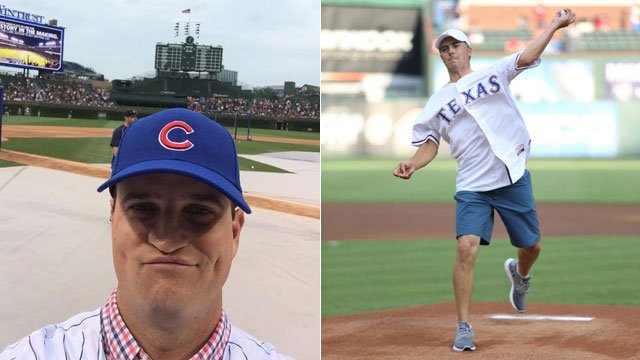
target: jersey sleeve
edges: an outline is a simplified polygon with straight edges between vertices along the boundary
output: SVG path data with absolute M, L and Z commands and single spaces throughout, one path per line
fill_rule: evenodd
M 431 139 L 436 145 L 440 144 L 441 135 L 436 127 L 434 123 L 434 116 L 429 114 L 427 111 L 427 107 L 426 106 L 415 121 L 413 127 L 412 142 L 412 146 L 419 147 Z
M 517 63 L 520 56 L 523 52 L 519 52 L 502 58 L 498 60 L 495 66 L 502 77 L 508 81 L 509 83 L 524 70 L 536 67 L 541 63 L 541 59 L 539 58 L 536 59 L 533 64 L 525 67 L 517 67 Z

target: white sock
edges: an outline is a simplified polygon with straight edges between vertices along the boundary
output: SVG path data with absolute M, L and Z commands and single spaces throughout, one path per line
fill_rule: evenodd
M 530 275 L 528 274 L 523 276 L 519 271 L 519 263 L 516 268 L 517 275 L 518 274 L 521 278 L 525 279 L 525 280 L 530 278 Z

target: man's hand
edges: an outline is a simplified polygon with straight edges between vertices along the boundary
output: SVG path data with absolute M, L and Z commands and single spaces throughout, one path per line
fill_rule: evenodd
M 559 29 L 564 28 L 571 24 L 575 22 L 576 18 L 576 14 L 572 10 L 568 8 L 563 9 L 558 11 L 554 17 L 551 22 L 556 30 Z
M 412 175 L 415 171 L 415 166 L 414 166 L 407 162 L 402 162 L 398 164 L 393 173 L 394 176 L 404 179 L 410 179 Z

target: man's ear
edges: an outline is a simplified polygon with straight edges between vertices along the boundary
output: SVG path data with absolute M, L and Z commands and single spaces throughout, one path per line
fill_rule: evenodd
M 245 219 L 245 215 L 244 211 L 239 208 L 230 210 L 235 212 L 232 222 L 233 244 L 233 256 L 234 258 L 238 250 L 241 231 L 244 225 Z
M 115 198 L 111 197 L 110 200 L 110 214 L 109 221 L 112 222 L 113 220 L 113 216 L 115 208 L 115 202 L 116 202 Z

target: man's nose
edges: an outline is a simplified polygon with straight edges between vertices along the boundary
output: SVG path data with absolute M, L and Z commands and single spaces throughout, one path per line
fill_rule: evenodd
M 167 215 L 161 217 L 156 223 L 154 227 L 149 231 L 148 238 L 148 242 L 159 250 L 164 253 L 171 253 L 180 249 L 188 245 L 189 243 L 189 237 L 185 232 L 180 230 L 180 222 L 178 216 Z

